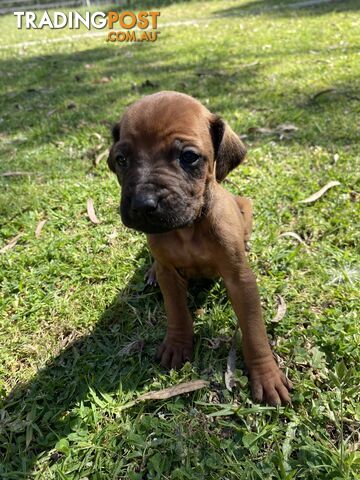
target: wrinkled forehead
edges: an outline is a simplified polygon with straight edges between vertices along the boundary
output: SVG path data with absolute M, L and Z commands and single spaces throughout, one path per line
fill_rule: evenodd
M 121 142 L 134 144 L 138 147 L 157 149 L 167 146 L 176 140 L 179 140 L 197 147 L 202 150 L 206 151 L 212 148 L 210 132 L 210 112 L 198 102 L 194 99 L 178 97 L 174 99 L 158 98 L 144 99 L 134 104 L 125 113 L 121 122 Z

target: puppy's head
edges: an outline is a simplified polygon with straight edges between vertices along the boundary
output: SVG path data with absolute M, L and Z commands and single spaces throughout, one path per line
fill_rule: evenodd
M 108 161 L 110 169 L 115 172 L 122 187 L 120 210 L 123 223 L 127 226 L 146 233 L 160 233 L 184 227 L 195 222 L 206 210 L 211 194 L 211 184 L 222 179 L 245 158 L 245 147 L 226 123 L 219 117 L 210 113 L 204 106 L 192 97 L 176 92 L 161 92 L 143 98 L 129 107 L 120 121 L 113 129 L 113 142 Z

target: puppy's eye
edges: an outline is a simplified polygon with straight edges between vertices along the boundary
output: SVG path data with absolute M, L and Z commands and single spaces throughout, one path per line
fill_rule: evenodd
M 195 152 L 191 150 L 184 150 L 186 151 L 182 151 L 179 158 L 180 162 L 183 166 L 195 166 L 198 162 L 200 158 L 200 155 Z
M 127 162 L 126 158 L 122 153 L 118 153 L 115 158 L 115 160 L 118 166 L 122 167 L 126 166 Z

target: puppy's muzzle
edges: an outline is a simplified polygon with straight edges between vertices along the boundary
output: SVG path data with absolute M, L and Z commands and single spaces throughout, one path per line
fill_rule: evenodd
M 146 191 L 141 190 L 127 195 L 123 195 L 120 207 L 120 211 L 123 223 L 127 226 L 146 233 L 150 233 L 162 231 L 164 227 L 163 222 L 163 213 L 160 204 L 160 198 L 156 192 Z
M 171 195 L 160 194 L 157 192 L 139 190 L 136 192 L 122 195 L 120 207 L 120 212 L 123 222 L 126 226 L 145 233 L 163 233 L 175 229 L 184 227 L 193 221 L 194 217 L 194 213 L 193 208 L 189 208 L 187 204 L 178 196 L 171 198 Z

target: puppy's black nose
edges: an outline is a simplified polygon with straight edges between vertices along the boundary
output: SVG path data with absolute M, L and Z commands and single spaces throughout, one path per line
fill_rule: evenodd
M 131 207 L 133 211 L 140 213 L 147 213 L 154 212 L 157 208 L 158 204 L 158 200 L 154 195 L 150 194 L 139 194 L 133 197 L 132 198 L 131 203 Z

